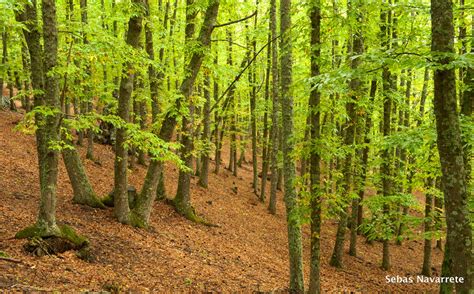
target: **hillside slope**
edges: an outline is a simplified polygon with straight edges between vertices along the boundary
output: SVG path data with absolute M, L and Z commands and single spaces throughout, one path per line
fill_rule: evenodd
M 80 233 L 89 237 L 97 257 L 97 262 L 87 263 L 77 258 L 72 251 L 56 256 L 34 257 L 24 252 L 22 246 L 26 241 L 11 239 L 17 231 L 35 221 L 39 196 L 37 161 L 34 136 L 29 136 L 13 131 L 14 126 L 21 118 L 21 114 L 0 111 L 0 250 L 23 262 L 16 263 L 0 260 L 0 289 L 19 290 L 54 290 L 67 291 L 117 289 L 138 292 L 203 291 L 240 292 L 263 291 L 285 291 L 288 283 L 288 269 L 284 207 L 280 193 L 276 217 L 267 213 L 266 206 L 258 202 L 251 188 L 251 166 L 243 166 L 237 179 L 224 169 L 219 175 L 210 174 L 208 191 L 199 187 L 193 178 L 192 200 L 198 213 L 219 226 L 215 228 L 194 224 L 177 215 L 172 208 L 162 202 L 156 202 L 152 216 L 152 230 L 140 230 L 114 222 L 111 209 L 101 210 L 72 204 L 72 191 L 64 165 L 60 164 L 58 192 L 57 220 L 72 226 Z M 437 284 L 386 284 L 385 275 L 415 276 L 419 273 L 422 261 L 422 241 L 405 242 L 402 246 L 392 246 L 392 270 L 386 273 L 379 268 L 382 250 L 381 244 L 368 245 L 359 237 L 359 257 L 344 256 L 345 269 L 338 270 L 329 266 L 328 262 L 333 246 L 336 226 L 334 221 L 325 221 L 322 233 L 322 285 L 324 290 L 373 292 L 377 290 L 391 290 L 397 292 L 436 291 Z M 94 188 L 99 195 L 106 195 L 113 187 L 113 154 L 109 146 L 95 145 L 95 154 L 101 165 L 83 159 Z M 177 169 L 168 164 L 166 182 L 168 195 L 173 197 L 176 186 Z M 139 189 L 146 171 L 144 167 L 137 166 L 130 176 L 130 182 Z M 443 253 L 434 249 L 433 258 L 435 274 L 439 273 Z M 305 228 L 305 261 L 309 260 L 308 228 Z M 308 281 L 309 268 L 305 262 L 306 282 Z M 233 181 L 238 188 L 238 194 L 232 192 Z M 81 152 L 84 159 L 84 148 Z

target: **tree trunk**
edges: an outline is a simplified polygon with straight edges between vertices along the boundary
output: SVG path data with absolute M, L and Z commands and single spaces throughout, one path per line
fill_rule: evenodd
M 2 67 L 6 68 L 7 67 L 8 45 L 8 33 L 5 28 L 4 31 L 2 33 Z M 4 96 L 3 95 L 4 77 L 3 72 L 0 76 L 0 87 L 1 93 L 0 91 L 0 96 Z
M 44 55 L 40 43 L 40 36 L 39 27 L 37 19 L 37 6 L 36 1 L 26 4 L 25 11 L 16 15 L 17 19 L 25 23 L 26 28 L 23 31 L 29 50 L 31 61 L 31 78 L 34 90 L 44 91 L 38 92 L 34 95 L 35 106 L 44 106 L 59 110 L 58 82 L 57 76 L 47 74 L 57 65 L 57 56 L 58 36 L 56 22 L 56 12 L 55 1 L 49 0 L 43 0 L 42 3 Z M 42 237 L 60 235 L 60 230 L 56 222 L 56 194 L 58 170 L 58 161 L 59 151 L 49 148 L 50 141 L 55 142 L 59 141 L 59 115 L 50 115 L 45 117 L 38 113 L 35 118 L 38 127 L 36 133 L 38 157 L 40 188 L 40 202 L 38 215 L 35 227 Z M 28 227 L 24 230 L 19 232 L 17 236 L 21 233 L 30 229 Z
M 185 165 L 192 170 L 193 131 L 193 124 L 194 106 L 190 98 L 192 94 L 194 83 L 187 86 L 190 88 L 182 89 L 182 94 L 186 102 L 189 103 L 189 118 L 183 115 L 182 122 L 182 130 L 181 145 L 183 146 L 181 152 L 181 158 Z M 181 214 L 187 218 L 194 221 L 199 221 L 191 205 L 190 184 L 191 171 L 180 170 L 179 175 L 177 191 L 176 195 L 173 201 L 176 210 Z M 217 15 L 219 6 L 219 0 L 214 0 L 207 9 L 203 25 L 202 26 L 200 36 L 205 36 L 205 39 L 201 43 L 204 48 L 209 47 L 211 35 Z M 191 13 L 187 12 L 186 21 L 186 40 L 189 41 L 192 37 L 194 33 L 194 26 L 195 12 Z M 186 9 L 191 8 L 192 0 L 188 0 Z M 201 64 L 203 56 L 200 57 L 199 68 Z
M 294 144 L 292 140 L 293 132 L 293 97 L 290 89 L 292 82 L 292 41 L 290 27 L 291 29 L 291 0 L 281 0 L 280 7 L 281 27 L 280 31 L 281 39 L 281 106 L 285 111 L 282 112 L 282 134 L 283 156 L 283 167 L 285 192 L 285 199 L 287 219 L 289 253 L 290 279 L 289 291 L 292 293 L 304 293 L 304 284 L 302 254 L 302 240 L 301 229 L 297 214 L 298 212 L 298 197 L 295 187 L 295 165 L 291 156 L 293 152 Z
M 252 87 L 251 90 L 250 100 L 251 122 L 252 146 L 252 165 L 253 177 L 252 186 L 255 194 L 258 195 L 258 164 L 257 135 L 256 107 L 257 94 L 256 75 L 256 68 L 255 63 L 252 70 L 249 74 L 252 78 L 250 82 Z M 252 54 L 255 59 L 256 53 L 256 36 L 254 36 L 252 40 Z M 257 20 L 258 4 L 258 0 L 256 0 L 256 12 L 254 18 L 254 30 L 257 31 Z
M 201 168 L 199 178 L 199 185 L 205 188 L 209 187 L 208 186 L 208 173 L 209 167 L 210 141 L 210 135 L 211 119 L 210 106 L 211 102 L 210 89 L 211 84 L 210 83 L 210 77 L 209 73 L 205 73 L 204 84 L 204 97 L 206 100 L 203 111 L 204 121 L 202 136 L 202 141 L 204 145 L 204 149 L 203 153 L 201 157 Z
M 75 149 L 71 149 L 67 148 L 62 151 L 63 158 L 66 168 L 73 190 L 73 202 L 79 204 L 87 205 L 92 207 L 101 208 L 105 208 L 104 204 L 101 201 L 97 196 L 93 189 L 91 185 L 88 177 L 83 166 L 79 155 L 76 149 L 72 145 L 71 147 Z M 73 142 L 69 142 L 71 146 Z
M 382 132 L 385 139 L 390 135 L 392 106 L 391 98 L 391 94 L 393 90 L 394 79 L 387 65 L 384 65 L 383 69 L 382 78 L 383 100 L 384 98 L 383 107 L 383 115 Z M 383 159 L 381 167 L 382 181 L 382 192 L 384 197 L 388 197 L 392 194 L 391 169 L 391 152 L 388 147 L 382 151 L 382 157 Z M 382 46 L 385 50 L 389 49 L 390 36 L 389 27 L 391 23 L 391 17 L 392 13 L 389 9 L 388 13 L 384 11 L 381 12 L 381 35 Z M 389 238 L 385 237 L 383 240 L 383 249 L 382 268 L 385 270 L 390 270 Z M 385 203 L 383 211 L 384 215 L 389 213 L 389 206 Z M 386 222 L 385 225 L 389 226 L 390 224 Z
M 130 223 L 130 209 L 128 201 L 128 179 L 127 175 L 128 157 L 128 151 L 125 145 L 127 138 L 127 130 L 123 127 L 118 127 L 116 133 L 115 159 L 114 176 L 114 214 L 118 221 L 126 224 Z M 118 111 L 119 117 L 125 122 L 129 122 L 130 118 L 130 102 L 133 89 L 134 77 L 133 63 L 127 62 L 124 66 L 124 74 L 121 79 L 119 92 Z M 140 36 L 142 29 L 142 15 L 138 14 L 131 17 L 128 24 L 127 40 L 127 44 L 134 48 L 138 48 Z M 139 6 L 144 6 L 143 0 L 134 0 L 133 3 Z
M 320 106 L 321 94 L 315 84 L 311 85 L 311 89 L 309 101 L 311 146 L 310 151 L 310 167 L 311 219 L 311 240 L 310 274 L 309 293 L 321 293 L 320 268 L 321 268 L 320 259 L 320 245 L 321 223 L 321 197 L 323 193 L 320 181 L 320 162 L 321 160 L 320 151 L 317 147 L 318 143 L 321 138 L 320 125 Z M 316 0 L 310 5 L 311 38 L 310 42 L 311 46 L 311 77 L 318 77 L 320 74 L 320 67 L 319 62 L 321 55 L 321 4 L 320 0 Z
M 278 60 L 277 42 L 274 42 L 271 46 L 271 54 L 272 62 L 271 60 L 272 90 L 272 125 L 270 134 L 271 138 L 271 161 L 270 166 L 271 170 L 270 191 L 270 199 L 268 208 L 271 214 L 276 214 L 277 193 L 278 171 L 278 154 L 279 146 L 278 141 L 279 125 L 278 121 L 279 117 L 279 101 L 278 97 L 279 93 Z M 276 0 L 271 0 L 270 17 L 270 28 L 272 40 L 276 38 L 277 31 L 276 12 Z
M 432 219 L 433 213 L 432 215 L 433 195 L 427 191 L 425 201 L 425 209 L 424 232 L 425 233 L 424 240 L 423 263 L 421 274 L 430 278 L 431 274 L 431 266 L 432 238 L 425 235 L 430 234 L 432 230 Z M 428 180 L 428 185 L 433 187 L 435 186 L 434 179 L 432 178 Z
M 437 141 L 442 173 L 442 187 L 446 211 L 447 235 L 447 243 L 444 262 L 450 272 L 443 271 L 442 275 L 464 277 L 464 283 L 455 284 L 456 291 L 460 293 L 467 293 L 474 288 L 472 267 L 472 235 L 468 205 L 467 177 L 464 162 L 464 157 L 457 106 L 455 72 L 453 68 L 435 69 L 434 76 L 434 108 L 436 120 Z M 446 55 L 439 55 L 439 53 L 454 54 L 454 33 L 452 0 L 431 0 L 432 40 L 431 49 L 434 57 L 437 62 L 444 65 L 450 62 L 451 58 Z
M 365 146 L 362 152 L 361 172 L 360 177 L 361 175 L 358 192 L 359 201 L 359 206 L 357 212 L 357 224 L 358 226 L 362 225 L 363 219 L 363 207 L 360 203 L 364 199 L 365 189 L 365 185 L 367 174 L 367 168 L 370 146 L 370 133 L 372 126 L 372 121 L 371 117 L 372 113 L 371 107 L 369 105 L 365 118 L 364 142 Z M 374 78 L 371 82 L 370 91 L 370 105 L 374 102 L 377 89 L 377 82 Z M 359 235 L 361 233 L 359 229 L 358 231 Z
M 134 226 L 143 227 L 148 227 L 153 203 L 156 196 L 156 191 L 163 169 L 163 162 L 156 160 L 152 160 L 149 165 L 143 186 L 140 195 L 136 198 L 135 206 L 132 212 Z M 200 69 L 204 55 L 204 51 L 198 50 L 193 52 L 185 67 L 185 76 L 180 87 L 180 91 L 183 98 L 179 98 L 176 102 L 176 109 L 180 108 L 181 103 L 180 99 L 184 99 L 188 100 L 191 97 L 197 75 Z M 219 0 L 214 0 L 211 5 L 207 8 L 199 36 L 197 40 L 199 44 L 205 48 L 209 46 L 211 35 L 217 15 L 219 4 Z M 172 137 L 177 121 L 174 109 L 166 114 L 160 132 L 159 137 L 165 141 L 170 141 Z M 188 31 L 186 36 L 192 36 L 193 32 Z
M 262 142 L 263 140 L 262 153 L 262 179 L 261 183 L 260 196 L 259 198 L 261 202 L 265 202 L 266 194 L 266 189 L 268 176 L 269 158 L 269 152 L 268 145 L 269 147 L 268 130 L 268 103 L 270 92 L 269 85 L 270 81 L 271 59 L 271 49 L 272 45 L 270 44 L 267 50 L 267 64 L 265 76 L 265 91 L 264 112 L 263 125 L 264 123 L 263 135 Z M 269 33 L 268 39 L 269 44 L 271 40 L 271 33 Z

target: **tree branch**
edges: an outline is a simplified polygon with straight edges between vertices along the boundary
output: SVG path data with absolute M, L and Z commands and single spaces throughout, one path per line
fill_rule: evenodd
M 255 16 L 257 12 L 258 11 L 254 11 L 252 14 L 241 19 L 227 22 L 227 23 L 222 24 L 218 24 L 214 25 L 214 28 L 222 27 L 234 24 L 240 22 L 244 21 Z

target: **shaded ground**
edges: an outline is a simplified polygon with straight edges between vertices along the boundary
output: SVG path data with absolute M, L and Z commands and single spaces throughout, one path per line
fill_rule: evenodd
M 57 220 L 72 226 L 80 233 L 89 236 L 97 256 L 97 262 L 88 263 L 78 259 L 72 251 L 56 256 L 34 257 L 22 251 L 22 245 L 27 241 L 11 239 L 16 232 L 35 221 L 39 192 L 37 161 L 34 136 L 25 135 L 11 130 L 21 118 L 20 114 L 0 111 L 0 250 L 23 262 L 17 263 L 0 260 L 0 289 L 19 290 L 129 290 L 138 292 L 149 291 L 205 291 L 240 292 L 284 290 L 288 283 L 288 263 L 286 227 L 283 202 L 280 193 L 276 217 L 267 213 L 266 206 L 258 202 L 251 188 L 251 167 L 244 165 L 236 179 L 222 167 L 220 175 L 210 174 L 208 191 L 195 185 L 198 179 L 193 179 L 192 196 L 196 211 L 220 227 L 211 228 L 189 222 L 176 214 L 172 208 L 161 202 L 155 204 L 149 231 L 136 229 L 114 222 L 111 209 L 100 210 L 72 204 L 72 189 L 64 166 L 61 161 L 58 191 Z M 437 284 L 386 284 L 385 275 L 416 276 L 421 270 L 423 246 L 421 240 L 406 242 L 401 246 L 392 245 L 392 270 L 385 272 L 379 268 L 382 250 L 381 244 L 368 245 L 359 237 L 358 257 L 344 256 L 345 268 L 340 270 L 329 267 L 328 262 L 334 242 L 336 226 L 335 221 L 325 221 L 322 234 L 322 286 L 325 291 L 349 291 L 371 292 L 384 290 L 403 293 L 437 291 Z M 95 155 L 101 165 L 83 159 L 93 186 L 99 195 L 106 195 L 113 187 L 113 154 L 110 147 L 95 145 Z M 166 187 L 172 197 L 176 188 L 177 169 L 170 165 L 167 169 Z M 138 166 L 130 175 L 130 182 L 139 189 L 146 171 L 143 167 Z M 443 254 L 434 248 L 433 255 L 434 273 L 438 275 Z M 309 261 L 309 229 L 305 228 L 304 260 Z M 238 194 L 232 192 L 233 181 L 238 188 Z M 308 281 L 309 269 L 306 261 L 306 280 Z M 85 152 L 83 147 L 80 152 L 84 158 Z

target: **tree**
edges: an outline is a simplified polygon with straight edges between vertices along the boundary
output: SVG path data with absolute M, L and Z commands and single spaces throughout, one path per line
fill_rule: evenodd
M 270 188 L 270 195 L 269 208 L 270 213 L 275 214 L 276 212 L 276 197 L 278 177 L 278 152 L 279 148 L 278 144 L 279 124 L 278 122 L 279 118 L 279 85 L 278 62 L 278 42 L 275 41 L 271 47 L 271 61 L 272 89 L 271 93 L 272 99 L 272 113 L 271 118 L 272 122 L 271 133 L 271 158 L 270 167 L 271 171 Z M 272 40 L 276 40 L 277 33 L 276 15 L 276 0 L 271 0 L 270 15 L 270 31 Z
M 163 169 L 163 162 L 156 158 L 151 160 L 140 195 L 137 197 L 135 206 L 132 212 L 135 227 L 148 227 L 153 203 L 156 196 L 156 191 Z M 176 102 L 176 109 L 180 109 L 181 99 L 185 102 L 189 100 L 192 94 L 195 82 L 201 66 L 204 56 L 204 50 L 195 50 L 190 56 L 185 66 L 185 74 L 179 90 L 182 96 Z M 201 48 L 206 48 L 210 43 L 210 38 L 218 12 L 219 4 L 219 0 L 213 0 L 206 10 L 205 15 L 197 41 Z M 189 187 L 186 177 L 190 176 L 189 171 L 180 171 L 182 182 L 177 194 L 178 198 L 174 202 L 178 211 L 188 215 L 189 217 L 194 216 L 194 212 L 190 204 Z M 174 110 L 170 110 L 166 115 L 162 123 L 159 136 L 163 141 L 168 142 L 172 139 L 172 136 L 177 123 L 176 114 Z M 191 38 L 193 31 L 188 26 L 187 38 Z M 187 156 L 186 148 L 192 148 L 192 143 L 180 151 Z M 187 140 L 186 144 L 191 143 Z M 188 168 L 190 162 L 188 161 Z
M 114 214 L 118 221 L 126 224 L 130 224 L 130 209 L 128 201 L 128 178 L 127 174 L 128 162 L 128 148 L 126 147 L 127 131 L 125 125 L 130 119 L 130 101 L 133 89 L 133 83 L 136 69 L 130 61 L 124 65 L 124 74 L 121 78 L 118 103 L 118 115 L 123 121 L 124 125 L 117 129 L 115 151 L 114 184 Z M 128 29 L 126 43 L 136 50 L 139 46 L 140 35 L 142 30 L 142 22 L 143 18 L 142 13 L 144 2 L 141 0 L 132 0 L 139 12 L 131 17 L 128 23 Z
M 310 162 L 310 169 L 311 179 L 310 183 L 311 199 L 311 245 L 310 278 L 309 293 L 320 293 L 321 289 L 320 274 L 320 246 L 321 224 L 321 198 L 322 194 L 320 180 L 321 180 L 320 171 L 320 165 L 321 157 L 318 148 L 318 143 L 321 139 L 320 128 L 320 92 L 316 84 L 313 84 L 310 96 L 309 106 L 310 112 L 310 129 L 311 139 Z M 321 3 L 319 0 L 312 3 L 310 9 L 311 31 L 311 47 L 312 51 L 311 58 L 311 75 L 313 79 L 320 75 L 320 69 L 319 62 L 321 55 Z
M 468 202 L 467 182 L 459 119 L 457 108 L 455 70 L 446 66 L 452 60 L 449 54 L 454 52 L 453 44 L 454 40 L 453 9 L 451 0 L 431 0 L 432 32 L 432 41 L 431 46 L 432 56 L 437 63 L 434 73 L 434 109 L 436 120 L 437 143 L 442 171 L 442 186 L 446 211 L 447 235 L 446 240 L 447 246 L 443 263 L 447 265 L 448 272 L 443 271 L 442 275 L 464 277 L 465 282 L 456 284 L 456 292 L 467 293 L 474 288 L 473 274 L 471 270 L 472 264 L 472 235 L 467 200 Z
M 285 111 L 282 112 L 283 169 L 284 177 L 284 193 L 287 218 L 288 240 L 290 264 L 290 283 L 289 288 L 291 293 L 304 293 L 303 269 L 302 254 L 302 240 L 300 223 L 298 213 L 297 193 L 294 186 L 295 176 L 295 166 L 292 157 L 294 146 L 292 141 L 293 131 L 293 99 L 290 87 L 292 83 L 292 40 L 290 28 L 291 28 L 291 0 L 281 0 L 280 6 L 281 56 L 281 106 Z
M 23 33 L 28 46 L 32 65 L 31 77 L 34 89 L 38 91 L 34 98 L 36 128 L 36 141 L 38 157 L 40 192 L 40 199 L 38 215 L 35 224 L 20 231 L 14 236 L 18 238 L 29 238 L 36 237 L 45 238 L 53 236 L 66 239 L 77 245 L 82 245 L 85 241 L 82 237 L 78 242 L 78 235 L 68 226 L 58 224 L 56 220 L 56 209 L 58 165 L 60 142 L 59 128 L 60 124 L 58 76 L 52 71 L 57 64 L 58 44 L 58 34 L 55 1 L 42 0 L 42 15 L 43 41 L 44 51 L 40 44 L 41 38 L 37 16 L 37 5 L 36 0 L 26 4 L 23 12 L 17 12 L 16 16 L 18 20 L 25 23 Z

